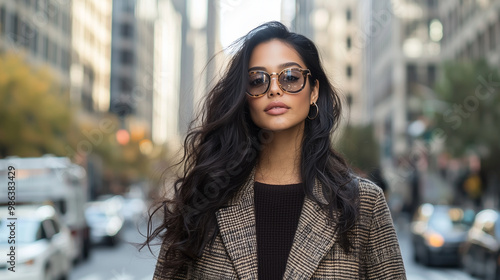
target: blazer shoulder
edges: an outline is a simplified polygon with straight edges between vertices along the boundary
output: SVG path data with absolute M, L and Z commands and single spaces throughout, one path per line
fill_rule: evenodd
M 367 179 L 359 177 L 357 177 L 358 183 L 359 192 L 360 200 L 376 201 L 377 200 L 384 196 L 383 190 L 381 188 L 371 181 Z

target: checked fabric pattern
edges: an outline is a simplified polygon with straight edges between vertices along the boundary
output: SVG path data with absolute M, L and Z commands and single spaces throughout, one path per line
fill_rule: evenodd
M 328 217 L 328 213 L 306 196 L 283 279 L 406 279 L 405 270 L 391 216 L 381 189 L 368 180 L 358 178 L 360 195 L 360 216 L 353 231 L 354 237 L 354 250 L 346 255 L 339 245 L 334 223 Z M 220 209 L 216 214 L 220 232 L 210 250 L 205 250 L 203 256 L 187 269 L 186 273 L 176 275 L 175 279 L 257 279 L 257 248 L 255 222 L 253 188 L 254 182 L 253 175 L 228 205 Z M 161 280 L 168 279 L 162 265 L 166 245 L 162 245 L 153 280 Z M 316 184 L 314 192 L 321 202 L 326 201 L 323 196 L 320 185 Z

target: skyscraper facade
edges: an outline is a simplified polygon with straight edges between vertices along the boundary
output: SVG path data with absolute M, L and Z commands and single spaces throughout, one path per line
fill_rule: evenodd
M 87 112 L 104 112 L 109 110 L 110 92 L 110 71 L 111 49 L 111 22 L 112 0 L 73 0 L 72 5 L 72 41 L 71 90 L 72 100 Z
M 18 53 L 23 53 L 30 64 L 40 66 L 48 66 L 55 78 L 64 86 L 69 87 L 69 76 L 71 61 L 71 40 L 72 32 L 70 19 L 72 6 L 71 1 L 61 1 L 47 0 L 45 1 L 0 1 L 0 50 Z

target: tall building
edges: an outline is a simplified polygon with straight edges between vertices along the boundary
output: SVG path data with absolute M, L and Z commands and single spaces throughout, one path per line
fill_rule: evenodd
M 113 2 L 110 101 L 110 111 L 121 116 L 124 121 L 123 127 L 130 131 L 133 138 L 134 133 L 140 138 L 150 139 L 157 144 L 179 144 L 180 140 L 187 132 L 189 125 L 196 113 L 199 103 L 216 73 L 217 63 L 207 64 L 210 58 L 221 49 L 218 37 L 218 0 L 126 0 Z
M 311 22 L 316 3 L 316 0 L 295 0 L 295 16 L 291 23 L 292 23 L 291 29 L 292 31 L 303 35 L 311 39 L 314 35 L 315 31 L 312 26 L 312 22 Z M 286 0 L 282 2 L 282 5 L 286 5 L 291 3 L 293 1 Z
M 174 92 L 165 92 L 167 99 L 173 102 L 167 106 L 173 110 L 168 113 L 171 117 L 168 122 L 171 126 L 167 127 L 169 134 L 169 139 L 180 138 L 184 137 L 194 116 L 196 116 L 201 100 L 210 86 L 213 79 L 218 73 L 218 59 L 213 60 L 211 64 L 207 62 L 222 48 L 219 41 L 218 26 L 219 22 L 218 17 L 220 0 L 169 0 L 172 10 L 168 14 L 175 14 L 173 18 L 164 20 L 173 24 L 167 27 L 166 35 L 169 39 L 167 54 L 173 59 L 166 64 L 180 68 L 168 68 L 161 72 L 167 75 L 162 77 L 162 81 L 169 81 L 173 79 L 178 88 L 169 87 Z M 177 125 L 173 124 L 171 120 L 177 120 Z
M 153 119 L 152 138 L 153 142 L 158 143 L 178 142 L 179 132 L 178 126 L 179 108 L 179 95 L 180 73 L 181 63 L 180 59 L 181 47 L 181 30 L 177 27 L 181 26 L 181 15 L 178 13 L 170 0 L 160 0 L 158 3 L 158 20 L 155 26 L 156 39 L 155 46 L 155 51 L 156 59 L 155 72 L 158 73 L 155 83 L 156 83 L 153 100 Z
M 135 68 L 135 84 L 132 89 L 132 93 L 136 102 L 135 106 L 134 121 L 130 123 L 132 136 L 136 133 L 138 139 L 146 138 L 152 139 L 153 110 L 155 86 L 157 86 L 155 82 L 158 74 L 155 70 L 157 63 L 156 59 L 159 51 L 155 46 L 155 26 L 158 15 L 157 12 L 157 0 L 136 0 L 136 8 L 135 12 L 136 22 L 136 43 L 134 52 L 136 61 Z
M 362 32 L 355 40 L 364 46 L 364 71 L 363 96 L 367 97 L 368 118 L 375 123 L 377 137 L 382 146 L 382 158 L 389 164 L 408 153 L 413 136 L 408 132 L 408 126 L 422 115 L 424 99 L 433 93 L 431 89 L 436 78 L 437 65 L 441 58 L 440 42 L 442 37 L 442 25 L 439 19 L 437 1 L 419 1 L 415 0 L 393 1 L 388 0 L 374 1 L 362 0 L 360 3 L 363 14 Z
M 319 49 L 324 67 L 331 78 L 340 94 L 344 97 L 348 108 L 349 114 L 345 116 L 348 120 L 350 124 L 358 124 L 366 122 L 367 119 L 365 105 L 365 98 L 361 95 L 363 46 L 356 43 L 355 38 L 360 33 L 361 27 L 358 12 L 358 0 L 329 1 L 327 0 L 315 0 L 314 10 L 309 18 L 311 22 L 309 24 L 314 30 L 314 34 L 313 38 Z
M 442 48 L 443 58 L 447 60 L 470 60 L 485 59 L 490 66 L 498 69 L 500 62 L 500 0 L 480 1 L 465 0 L 463 1 L 439 1 L 439 11 L 443 24 L 444 33 L 442 43 Z M 500 193 L 498 189 L 486 175 L 479 180 L 482 194 L 482 205 L 486 208 L 498 208 L 500 203 Z M 477 159 L 477 164 L 473 164 L 476 160 L 477 155 L 469 154 L 468 164 L 467 169 L 483 172 L 481 165 L 481 160 Z M 481 107 L 481 111 L 486 114 L 484 107 Z M 485 78 L 491 80 L 491 76 Z M 471 91 L 471 97 L 475 97 L 473 94 Z
M 29 62 L 34 65 L 42 65 L 47 66 L 51 69 L 54 76 L 63 86 L 69 87 L 69 76 L 71 60 L 71 22 L 70 18 L 71 12 L 71 1 L 57 1 L 53 0 L 41 1 L 14 1 L 0 0 L 0 51 L 21 52 L 25 54 Z
M 443 24 L 443 29 L 444 36 L 442 42 L 442 51 L 444 59 L 473 59 L 484 58 L 492 65 L 498 66 L 500 63 L 500 0 L 482 1 L 469 1 L 439 1 L 439 11 Z
M 104 112 L 109 110 L 110 92 L 110 72 L 111 50 L 111 22 L 112 0 L 74 0 L 72 8 L 72 51 L 71 80 L 72 88 L 71 90 L 72 100 L 87 112 Z
M 173 149 L 180 144 L 180 140 L 187 132 L 189 125 L 196 113 L 199 103 L 217 72 L 218 59 L 213 63 L 207 64 L 214 54 L 221 50 L 218 34 L 218 0 L 126 0 L 113 2 L 110 112 L 123 116 L 124 122 L 123 126 L 133 134 L 150 139 L 156 144 L 168 144 Z
M 110 111 L 120 116 L 124 120 L 123 127 L 130 130 L 132 139 L 151 138 L 152 112 L 154 81 L 154 23 L 156 16 L 156 0 L 128 0 L 118 1 L 114 0 L 112 7 L 111 73 L 110 80 Z

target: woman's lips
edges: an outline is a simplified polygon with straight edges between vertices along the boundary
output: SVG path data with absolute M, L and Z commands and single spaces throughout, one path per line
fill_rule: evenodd
M 268 114 L 271 115 L 280 115 L 286 113 L 290 108 L 285 104 L 281 102 L 278 102 L 274 101 L 276 102 L 271 102 L 265 109 L 264 111 Z

